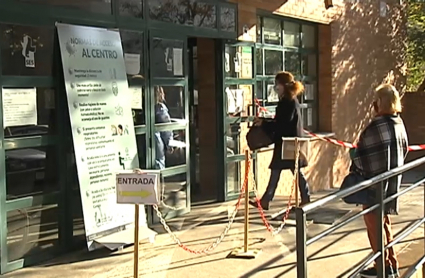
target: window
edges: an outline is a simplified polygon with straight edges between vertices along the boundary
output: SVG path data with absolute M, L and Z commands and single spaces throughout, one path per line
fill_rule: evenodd
M 310 130 L 315 130 L 317 125 L 317 101 L 316 97 L 317 93 L 317 61 L 318 57 L 317 38 L 317 26 L 306 22 L 300 22 L 290 21 L 277 17 L 263 17 L 259 16 L 257 21 L 256 70 L 255 80 L 257 84 L 257 91 L 255 95 L 258 100 L 262 105 L 266 106 L 268 111 L 272 114 L 278 101 L 278 97 L 274 91 L 274 77 L 276 73 L 283 70 L 291 72 L 296 78 L 304 84 L 305 88 L 304 92 L 300 97 L 301 109 L 305 127 Z
M 236 10 L 235 8 L 227 7 L 221 7 L 220 10 L 220 25 L 221 30 L 228 32 L 236 32 Z
M 194 0 L 185 1 L 173 0 L 148 0 L 150 18 L 155 20 L 178 24 L 200 27 L 213 28 L 217 28 L 217 13 L 215 5 Z
M 119 14 L 122 16 L 132 17 L 137 18 L 142 18 L 143 16 L 143 9 L 142 0 L 118 0 L 119 8 Z
M 40 4 L 54 6 L 59 7 L 70 8 L 97 13 L 110 14 L 112 13 L 111 4 L 111 0 L 87 0 L 83 1 L 65 0 L 16 0 L 17 2 L 21 2 L 35 4 Z
M 49 76 L 53 75 L 53 58 L 54 34 L 55 30 L 54 27 L 35 26 L 0 24 L 0 43 L 2 63 L 2 75 L 31 76 Z

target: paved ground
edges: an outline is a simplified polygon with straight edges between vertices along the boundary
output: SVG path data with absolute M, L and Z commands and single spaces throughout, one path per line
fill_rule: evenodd
M 140 277 L 158 278 L 201 277 L 209 278 L 236 277 L 240 278 L 259 277 L 296 277 L 295 238 L 295 227 L 287 226 L 280 234 L 273 236 L 265 228 L 257 211 L 251 208 L 250 236 L 250 247 L 261 249 L 262 253 L 254 260 L 225 258 L 231 251 L 243 245 L 243 217 L 240 213 L 229 234 L 219 246 L 210 255 L 193 255 L 177 247 L 161 227 L 154 227 L 160 233 L 154 244 L 140 243 Z M 370 253 L 369 245 L 362 220 L 359 219 L 308 247 L 308 277 L 348 277 L 353 267 Z M 127 248 L 122 251 L 112 253 L 102 250 L 91 252 L 82 251 L 62 257 L 45 264 L 20 270 L 4 276 L 9 277 L 54 278 L 80 277 L 95 278 L 132 277 L 133 271 L 132 248 Z M 228 216 L 233 206 L 233 202 L 220 205 L 209 205 L 196 208 L 190 214 L 169 222 L 173 229 L 182 228 L 177 233 L 178 237 L 192 249 L 201 249 L 207 247 L 223 230 L 228 220 Z M 396 233 L 424 215 L 424 188 L 421 186 L 400 199 L 401 214 L 393 218 L 394 229 Z M 424 227 L 422 226 L 396 246 L 404 271 L 424 253 Z M 328 212 L 323 211 L 314 217 L 317 220 L 326 222 L 329 215 L 336 212 L 351 211 L 344 218 L 356 212 L 358 208 L 338 202 L 327 206 Z M 311 236 L 331 226 L 313 223 L 308 226 L 308 235 Z M 410 173 L 405 180 L 406 184 L 425 176 L 423 173 Z M 276 208 L 285 205 L 285 199 L 275 201 Z M 318 198 L 330 192 L 314 194 Z M 274 227 L 280 222 L 274 221 Z

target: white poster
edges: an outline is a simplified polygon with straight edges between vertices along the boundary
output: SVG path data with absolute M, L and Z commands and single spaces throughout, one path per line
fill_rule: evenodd
M 276 91 L 275 90 L 275 85 L 272 84 L 268 84 L 267 87 L 267 101 L 270 102 L 277 102 L 279 101 L 279 97 Z
M 119 32 L 105 29 L 61 24 L 57 24 L 70 117 L 83 210 L 84 221 L 87 241 L 90 250 L 96 246 L 93 241 L 123 229 L 134 221 L 134 207 L 130 205 L 116 204 L 116 173 L 123 170 L 138 168 L 138 158 L 134 127 L 131 108 L 133 96 L 128 87 L 124 57 Z M 144 213 L 143 207 L 139 210 Z
M 143 173 L 139 174 L 135 173 L 120 173 L 116 175 L 117 193 L 117 203 L 124 204 L 147 204 L 151 205 L 158 204 L 158 189 L 160 177 L 160 171 L 154 170 L 143 170 Z
M 22 89 L 8 89 L 2 88 L 3 102 L 3 128 L 15 126 L 30 125 L 37 125 L 37 97 L 36 88 Z
M 140 58 L 140 54 L 135 54 L 125 53 L 124 56 L 125 63 L 126 69 L 126 73 L 129 75 L 136 75 L 140 73 L 140 65 L 141 61 Z
M 131 104 L 131 108 L 136 109 L 143 109 L 143 99 L 142 88 L 140 87 L 130 87 L 129 89 L 131 93 L 132 99 Z
M 183 50 L 179 48 L 173 48 L 173 68 L 174 74 L 175 76 L 179 76 L 183 75 Z

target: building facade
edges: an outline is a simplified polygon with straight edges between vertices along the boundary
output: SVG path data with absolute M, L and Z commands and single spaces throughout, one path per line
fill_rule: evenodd
M 372 88 L 384 81 L 390 81 L 402 90 L 405 82 L 405 19 L 402 6 L 395 0 L 333 1 L 333 8 L 326 9 L 324 1 L 306 0 L 267 1 L 263 0 L 222 1 L 218 0 L 186 1 L 168 0 L 2 0 L 0 8 L 0 86 L 2 90 L 0 112 L 4 132 L 1 136 L 0 158 L 6 162 L 0 167 L 0 225 L 1 274 L 85 246 L 84 223 L 67 106 L 55 22 L 116 29 L 120 32 L 126 62 L 129 87 L 133 88 L 138 105 L 132 109 L 141 168 L 154 169 L 156 160 L 155 136 L 161 132 L 171 132 L 175 140 L 184 144 L 167 153 L 162 174 L 165 186 L 163 213 L 168 218 L 189 212 L 192 205 L 230 200 L 238 196 L 244 175 L 244 153 L 247 148 L 245 136 L 258 110 L 257 102 L 272 114 L 277 102 L 272 87 L 274 74 L 280 70 L 292 71 L 307 89 L 301 99 L 305 127 L 316 134 L 333 134 L 341 140 L 354 141 L 371 116 Z M 346 172 L 348 163 L 346 150 L 316 140 L 311 145 L 307 177 L 313 191 L 337 187 Z M 253 153 L 253 171 L 259 193 L 263 192 L 267 183 L 271 150 Z M 166 123 L 156 120 L 158 95 L 163 94 L 172 121 Z M 283 173 L 278 195 L 289 195 L 292 177 L 291 173 Z M 149 223 L 158 222 L 151 210 L 147 208 Z M 169 62 L 181 56 L 181 64 Z

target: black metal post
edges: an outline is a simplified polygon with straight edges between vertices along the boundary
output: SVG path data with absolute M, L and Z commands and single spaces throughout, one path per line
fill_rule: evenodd
M 376 225 L 377 229 L 376 228 L 377 238 L 377 252 L 381 253 L 377 260 L 377 265 L 376 263 L 378 274 L 378 278 L 385 278 L 385 263 L 384 248 L 385 246 L 383 233 L 384 223 L 384 213 L 385 207 L 384 202 L 384 196 L 386 181 L 382 181 L 381 183 L 377 185 L 376 196 L 377 196 L 377 200 L 380 205 L 376 211 L 377 221 Z
M 296 235 L 297 269 L 297 278 L 307 278 L 307 268 L 306 235 L 306 214 L 301 207 L 295 208 L 296 218 Z

